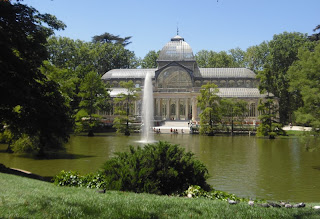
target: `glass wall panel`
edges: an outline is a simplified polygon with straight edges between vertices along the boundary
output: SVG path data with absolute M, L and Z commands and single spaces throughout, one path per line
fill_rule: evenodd
M 255 117 L 256 116 L 255 112 L 256 108 L 255 107 L 255 103 L 251 103 L 249 109 L 249 117 Z
M 162 109 L 161 107 L 162 118 L 165 119 L 167 115 L 167 114 L 166 99 L 162 99 Z
M 182 103 L 180 103 L 180 116 L 185 116 L 185 105 Z
M 176 104 L 171 104 L 170 108 L 171 116 L 175 116 L 176 112 Z
M 176 66 L 172 66 L 174 67 L 170 67 L 162 71 L 159 75 L 157 79 L 158 88 L 188 88 L 192 87 L 192 83 L 191 78 L 188 72 L 181 68 Z

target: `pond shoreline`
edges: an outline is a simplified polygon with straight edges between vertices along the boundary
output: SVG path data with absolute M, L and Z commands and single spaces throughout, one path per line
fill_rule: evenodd
M 38 180 L 48 182 L 52 182 L 52 178 L 54 177 L 47 177 L 38 175 L 25 170 L 14 168 L 7 167 L 4 165 L 0 163 L 0 171 L 1 173 L 5 173 L 14 175 L 24 177 Z
M 273 140 L 251 136 L 228 136 L 218 135 L 213 137 L 198 135 L 172 134 L 154 135 L 155 141 L 165 141 L 179 145 L 187 151 L 194 153 L 199 160 L 205 164 L 209 171 L 210 177 L 207 182 L 218 190 L 234 194 L 240 197 L 250 197 L 255 199 L 278 200 L 293 202 L 320 202 L 318 195 L 320 190 L 316 183 L 320 181 L 319 163 L 320 157 L 319 139 L 293 136 L 284 137 Z M 97 133 L 96 137 L 78 136 L 72 136 L 67 144 L 65 153 L 58 154 L 42 158 L 4 153 L 0 153 L 0 162 L 9 167 L 28 171 L 39 176 L 55 176 L 63 170 L 68 171 L 76 171 L 83 175 L 97 171 L 109 159 L 117 152 L 129 152 L 129 146 L 144 146 L 139 142 L 141 138 L 139 134 L 133 134 L 129 136 L 118 135 L 114 133 Z M 6 145 L 0 145 L 0 150 L 6 150 Z

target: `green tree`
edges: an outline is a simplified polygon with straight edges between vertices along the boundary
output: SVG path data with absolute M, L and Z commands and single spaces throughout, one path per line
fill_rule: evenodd
M 218 53 L 213 51 L 201 50 L 195 56 L 197 62 L 200 68 L 219 68 L 236 67 L 237 65 L 234 60 L 235 57 L 234 57 L 226 52 L 224 51 L 222 51 Z
M 259 119 L 261 120 L 261 123 L 258 128 L 257 133 L 258 136 L 269 136 L 269 139 L 274 139 L 276 135 L 284 134 L 281 128 L 282 126 L 283 125 L 279 124 L 279 118 L 278 120 L 277 115 L 279 112 L 279 108 L 275 99 L 275 97 L 271 92 L 272 87 L 271 85 L 274 81 L 274 74 L 267 65 L 265 65 L 265 69 L 263 70 L 263 74 L 260 75 L 261 77 L 260 91 L 264 92 L 263 93 L 267 92 L 267 96 L 265 100 L 260 99 L 258 107 L 258 109 L 260 113 Z
M 50 55 L 49 60 L 52 66 L 46 65 L 46 70 L 47 74 L 54 78 L 63 88 L 62 90 L 68 90 L 70 105 L 74 114 L 78 113 L 81 107 L 80 106 L 81 97 L 79 95 L 81 82 L 82 84 L 87 74 L 92 71 L 97 72 L 101 76 L 108 71 L 115 68 L 135 68 L 138 64 L 136 59 L 134 53 L 124 48 L 121 44 L 104 43 L 96 42 L 98 43 L 86 42 L 79 40 L 75 40 L 64 37 L 50 37 L 47 45 L 47 49 Z M 52 74 L 48 72 L 52 70 Z M 84 111 L 82 110 L 83 115 Z
M 313 130 L 319 133 L 320 127 L 320 44 L 318 44 L 313 51 L 304 48 L 299 51 L 298 58 L 299 58 L 289 69 L 288 73 L 290 80 L 290 92 L 298 92 L 302 95 L 303 104 L 295 112 L 296 122 L 303 125 L 312 126 Z
M 273 96 L 269 96 L 264 100 L 260 99 L 260 101 L 258 106 L 258 110 L 259 110 L 261 114 L 259 118 L 261 122 L 257 130 L 257 135 L 260 136 L 269 136 L 269 139 L 273 139 L 278 135 L 285 135 L 285 133 L 282 129 L 282 125 L 280 124 L 279 124 L 277 116 L 278 111 L 278 107 L 275 101 Z
M 130 36 L 122 38 L 118 35 L 114 35 L 107 32 L 105 33 L 100 35 L 96 35 L 92 38 L 92 42 L 97 43 L 97 42 L 104 43 L 119 44 L 125 47 L 126 46 L 133 42 L 128 41 L 133 37 L 131 36 Z
M 49 56 L 48 60 L 54 67 L 46 65 L 46 71 L 48 75 L 55 75 L 54 77 L 63 87 L 63 89 L 69 89 L 69 93 L 70 105 L 74 114 L 79 110 L 80 97 L 78 95 L 81 82 L 84 80 L 85 76 L 88 72 L 96 70 L 94 64 L 93 53 L 91 48 L 91 44 L 80 40 L 75 40 L 65 37 L 50 37 L 48 40 L 47 49 Z M 60 74 L 56 74 L 58 68 L 59 70 Z M 63 85 L 70 85 L 70 87 L 66 87 Z M 51 69 L 53 72 L 49 73 Z
M 110 106 L 110 97 L 107 91 L 106 86 L 102 81 L 99 75 L 95 72 L 91 70 L 85 77 L 80 86 L 80 90 L 78 95 L 81 99 L 79 106 L 80 108 L 76 116 L 77 124 L 79 131 L 88 131 L 88 136 L 94 136 L 93 130 L 99 123 L 99 119 L 102 117 L 97 114 L 98 110 L 106 111 Z
M 76 95 L 76 86 L 78 83 L 79 79 L 75 73 L 75 72 L 69 69 L 65 68 L 59 68 L 52 64 L 48 61 L 44 61 L 40 69 L 43 74 L 47 76 L 50 80 L 54 81 L 59 84 L 59 89 L 66 100 L 68 105 L 70 106 L 70 105 L 73 101 L 73 100 Z
M 157 61 L 160 51 L 157 52 L 153 50 L 151 50 L 151 52 L 150 50 L 146 56 L 145 56 L 141 62 L 141 67 L 144 68 L 157 68 Z
M 90 42 L 86 42 L 79 40 L 75 40 L 65 37 L 51 37 L 48 41 L 47 49 L 50 55 L 49 61 L 56 66 L 60 68 L 66 68 L 76 72 L 79 78 L 83 79 L 88 72 L 93 71 L 98 72 L 101 76 L 110 70 L 118 68 L 134 68 L 139 65 L 139 61 L 133 52 L 124 48 L 124 46 L 120 44 L 105 43 L 99 42 L 94 43 Z
M 199 116 L 200 116 L 200 133 L 203 134 L 214 135 L 214 124 L 221 121 L 221 117 L 219 103 L 220 98 L 219 98 L 217 94 L 219 91 L 217 86 L 213 83 L 207 83 L 206 85 L 202 85 L 200 90 L 200 94 L 197 99 L 198 101 L 198 105 L 202 111 Z
M 244 62 L 246 66 L 246 67 L 257 73 L 259 71 L 263 70 L 263 66 L 267 63 L 267 58 L 269 54 L 269 46 L 267 42 L 264 42 L 256 46 L 252 46 L 248 48 L 247 49 L 244 56 Z
M 38 153 L 42 154 L 51 148 L 57 148 L 69 138 L 68 132 L 72 124 L 70 118 L 69 110 L 65 103 L 65 99 L 61 94 L 59 90 L 59 85 L 53 81 L 48 79 L 39 69 L 42 63 L 48 56 L 45 46 L 48 37 L 53 34 L 54 29 L 62 29 L 66 26 L 54 16 L 47 14 L 41 14 L 35 9 L 22 4 L 12 4 L 8 1 L 0 1 L 0 39 L 1 49 L 0 53 L 1 73 L 0 91 L 1 95 L 0 108 L 0 123 L 6 124 L 7 128 L 13 133 L 16 140 L 24 135 L 38 139 Z
M 92 44 L 92 49 L 93 61 L 95 69 L 101 76 L 107 72 L 108 71 L 113 69 L 128 68 L 135 68 L 139 66 L 140 62 L 133 52 L 129 50 L 124 48 L 125 47 L 120 44 L 100 43 L 94 43 L 96 44 Z
M 114 99 L 114 104 L 116 105 L 115 109 L 115 113 L 117 116 L 114 120 L 114 127 L 116 128 L 118 133 L 123 133 L 126 135 L 130 135 L 130 129 L 129 124 L 132 120 L 131 118 L 133 113 L 129 111 L 135 107 L 133 105 L 135 101 L 137 101 L 140 97 L 138 91 L 142 90 L 140 88 L 136 88 L 133 82 L 131 80 L 127 82 L 121 81 L 120 83 L 120 87 L 125 88 L 126 92 L 121 93 L 115 98 Z
M 49 54 L 49 61 L 57 67 L 61 68 L 65 68 L 69 69 L 73 71 L 77 71 L 80 67 L 90 65 L 92 69 L 93 62 L 91 52 L 91 44 L 80 40 L 75 40 L 65 37 L 59 37 L 53 36 L 48 39 L 47 49 Z M 81 74 L 84 78 L 85 72 L 78 73 L 80 77 Z
M 319 31 L 318 33 L 315 33 L 308 37 L 311 41 L 319 41 L 320 39 L 320 25 L 317 25 L 316 28 L 313 29 L 314 32 Z
M 242 122 L 242 119 L 247 112 L 248 110 L 247 106 L 247 102 L 243 100 L 238 100 L 231 98 L 224 98 L 220 100 L 220 104 L 222 116 L 230 123 L 231 123 L 231 135 L 233 135 L 234 127 L 234 119 L 236 118 Z
M 246 52 L 241 49 L 238 46 L 237 48 L 229 50 L 229 52 L 231 56 L 233 59 L 233 67 L 241 68 L 245 67 L 245 60 L 244 60 Z
M 303 46 L 310 47 L 311 45 L 308 40 L 306 34 L 296 33 L 297 32 L 291 33 L 285 32 L 278 35 L 274 35 L 273 39 L 269 43 L 269 47 L 270 55 L 269 53 L 267 64 L 265 65 L 263 71 L 258 72 L 258 76 L 260 79 L 260 91 L 268 90 L 268 92 L 273 93 L 275 97 L 279 98 L 279 109 L 280 123 L 285 124 L 292 120 L 292 114 L 294 110 L 298 108 L 301 102 L 298 95 L 293 93 L 289 92 L 289 78 L 287 72 L 292 63 L 297 59 L 298 49 Z

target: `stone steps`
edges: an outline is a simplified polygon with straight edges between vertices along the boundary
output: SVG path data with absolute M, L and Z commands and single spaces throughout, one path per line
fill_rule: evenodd
M 190 128 L 188 126 L 188 121 L 166 121 L 162 126 L 158 126 L 154 127 L 156 130 L 160 129 L 160 132 L 163 133 L 171 133 L 171 129 L 177 129 L 180 134 L 182 133 L 182 129 L 184 134 L 189 134 Z

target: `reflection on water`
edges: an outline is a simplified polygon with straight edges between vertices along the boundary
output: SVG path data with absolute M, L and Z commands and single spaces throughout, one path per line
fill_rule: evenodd
M 213 137 L 194 135 L 178 135 L 163 134 L 155 136 L 155 140 L 167 141 L 172 143 L 181 145 L 188 151 L 192 151 L 207 167 L 211 176 L 208 182 L 217 189 L 230 192 L 245 197 L 260 198 L 270 200 L 280 200 L 314 202 L 320 202 L 320 152 L 318 140 L 300 140 L 296 138 L 280 139 L 271 140 L 245 136 L 237 136 L 233 137 L 223 136 L 217 136 Z M 114 134 L 101 135 L 92 138 L 84 136 L 72 136 L 67 146 L 67 154 L 63 157 L 52 157 L 49 159 L 33 159 L 4 153 L 0 153 L 0 162 L 10 167 L 24 169 L 43 176 L 51 176 L 56 174 L 62 170 L 76 170 L 82 173 L 86 173 L 95 171 L 101 167 L 104 162 L 116 152 L 128 151 L 130 145 L 143 145 L 137 141 L 140 141 L 140 135 L 125 136 L 118 136 Z M 0 151 L 5 149 L 5 145 L 0 145 Z

